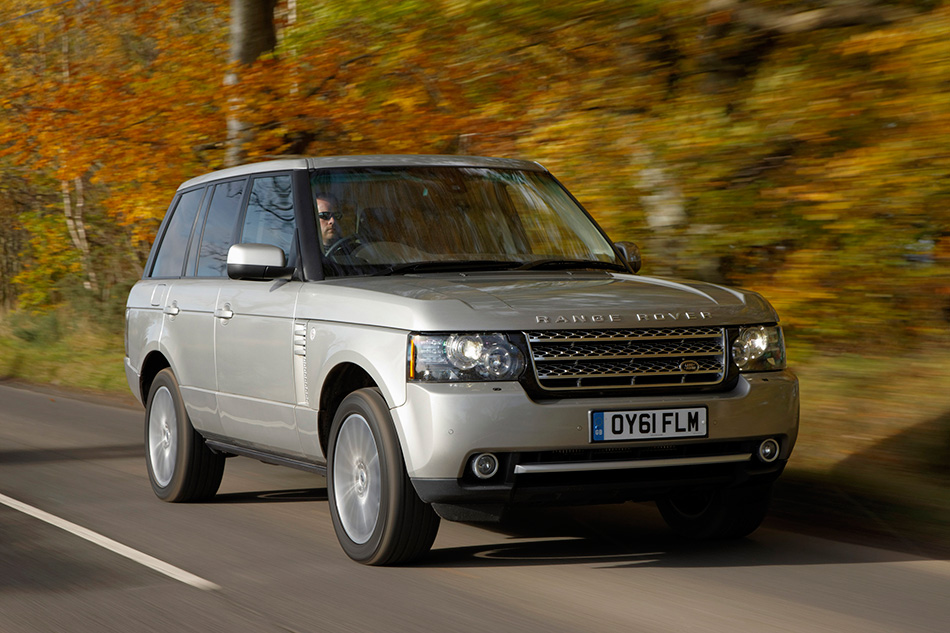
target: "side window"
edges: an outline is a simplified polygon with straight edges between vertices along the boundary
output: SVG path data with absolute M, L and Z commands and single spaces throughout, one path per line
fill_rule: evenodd
M 288 262 L 290 261 L 294 235 L 295 223 L 291 178 L 288 174 L 255 178 L 252 182 L 242 235 L 242 242 L 276 245 L 283 250 Z
M 181 277 L 186 252 L 200 203 L 204 192 L 203 188 L 187 192 L 181 195 L 173 213 L 159 247 L 151 274 L 152 277 Z
M 222 183 L 215 186 L 201 238 L 196 276 L 225 276 L 228 249 L 234 242 L 235 230 L 242 203 L 245 181 L 241 180 Z

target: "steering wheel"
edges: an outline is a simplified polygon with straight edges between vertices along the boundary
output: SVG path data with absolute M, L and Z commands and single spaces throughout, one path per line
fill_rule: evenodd
M 326 252 L 325 258 L 336 261 L 340 256 L 347 257 L 351 256 L 360 242 L 360 237 L 355 234 L 338 239 Z

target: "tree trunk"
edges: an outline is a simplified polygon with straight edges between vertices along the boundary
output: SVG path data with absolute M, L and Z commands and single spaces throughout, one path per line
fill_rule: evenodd
M 797 10 L 778 2 L 776 7 L 744 0 L 707 0 L 702 10 L 707 26 L 699 42 L 703 52 L 698 59 L 705 74 L 704 91 L 708 93 L 722 93 L 731 90 L 740 79 L 752 75 L 776 44 L 776 36 L 792 36 L 825 29 L 855 26 L 883 26 L 914 15 L 914 11 L 908 8 L 896 7 L 868 0 L 822 0 L 810 3 Z M 722 45 L 728 39 L 730 44 Z
M 75 212 L 73 208 L 69 183 L 66 179 L 60 181 L 63 200 L 63 206 L 67 227 L 74 246 L 80 251 L 83 269 L 87 276 L 83 286 L 87 289 L 98 293 L 98 285 L 95 274 L 92 270 L 90 254 L 83 217 L 84 209 L 84 203 L 83 182 L 81 176 L 74 179 L 76 186 L 76 199 Z M 70 57 L 69 34 L 65 17 L 61 18 L 62 31 L 62 71 L 63 81 L 68 84 L 71 80 L 70 66 L 69 61 Z
M 254 134 L 241 115 L 243 102 L 239 90 L 239 67 L 251 64 L 263 53 L 274 49 L 277 43 L 274 13 L 277 0 L 231 0 L 230 31 L 230 70 L 225 77 L 224 83 L 233 89 L 229 102 L 227 121 L 228 139 L 225 154 L 225 166 L 233 166 L 242 163 L 246 156 L 246 146 Z
M 69 182 L 65 180 L 61 180 L 61 189 L 63 200 L 64 215 L 71 240 L 81 255 L 83 270 L 88 278 L 84 281 L 84 286 L 87 290 L 98 292 L 98 282 L 96 273 L 92 270 L 89 244 L 87 238 L 83 216 L 84 210 L 84 192 L 82 179 L 78 177 L 74 180 L 76 188 L 76 199 L 75 206 L 73 205 Z
M 15 210 L 3 208 L 0 212 L 0 315 L 10 311 L 14 308 L 16 293 L 13 280 L 19 271 L 19 262 L 20 252 L 22 248 L 20 236 L 20 230 L 15 220 Z

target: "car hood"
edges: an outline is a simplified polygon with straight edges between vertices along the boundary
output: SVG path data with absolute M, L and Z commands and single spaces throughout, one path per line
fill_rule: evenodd
M 569 329 L 596 327 L 648 327 L 703 324 L 730 325 L 778 322 L 778 314 L 759 294 L 702 282 L 608 273 L 504 272 L 500 273 L 435 274 L 337 279 L 307 284 L 302 292 L 298 316 L 420 331 L 456 330 Z

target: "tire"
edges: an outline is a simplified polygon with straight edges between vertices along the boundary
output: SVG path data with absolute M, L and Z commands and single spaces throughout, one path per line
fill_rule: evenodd
M 145 432 L 146 461 L 149 478 L 154 494 L 166 502 L 191 502 L 209 499 L 215 495 L 222 480 L 225 456 L 211 451 L 205 444 L 203 439 L 193 428 L 183 403 L 177 381 L 169 368 L 158 373 L 152 383 L 146 405 Z
M 759 527 L 767 514 L 771 498 L 772 483 L 722 490 L 678 493 L 657 500 L 657 507 L 669 527 L 680 536 L 700 540 L 741 538 L 749 535 Z
M 377 389 L 361 389 L 348 395 L 337 410 L 330 431 L 327 477 L 328 495 L 333 527 L 344 551 L 353 561 L 376 566 L 404 564 L 417 560 L 429 551 L 438 531 L 440 519 L 431 506 L 420 501 L 407 475 L 399 442 L 386 403 Z

